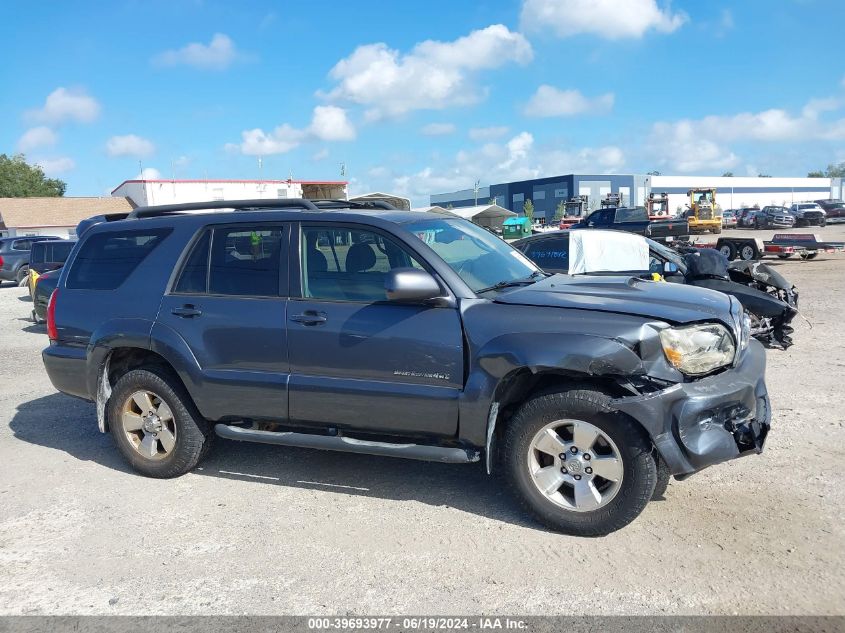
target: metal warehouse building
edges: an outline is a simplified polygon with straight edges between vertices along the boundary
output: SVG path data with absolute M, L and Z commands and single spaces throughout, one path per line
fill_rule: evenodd
M 534 218 L 551 220 L 559 203 L 579 195 L 587 195 L 590 209 L 597 209 L 603 196 L 608 193 L 620 193 L 625 206 L 642 206 L 649 193 L 668 193 L 671 211 L 682 211 L 688 202 L 687 193 L 691 188 L 712 187 L 717 189 L 717 202 L 725 209 L 774 204 L 779 205 L 815 199 L 841 198 L 843 191 L 842 179 L 816 178 L 720 177 L 696 176 L 606 175 L 569 174 L 544 178 L 496 184 L 479 188 L 431 195 L 430 204 L 444 207 L 464 207 L 490 202 L 516 212 L 522 212 L 524 202 L 529 199 L 534 203 Z

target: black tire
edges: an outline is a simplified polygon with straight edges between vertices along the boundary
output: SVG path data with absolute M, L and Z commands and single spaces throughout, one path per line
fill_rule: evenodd
M 736 248 L 733 243 L 729 242 L 723 242 L 719 249 L 726 257 L 730 261 L 736 260 L 737 253 Z
M 721 226 L 713 230 L 713 233 L 716 234 L 721 234 L 722 232 L 722 228 Z
M 651 444 L 644 431 L 632 420 L 622 414 L 611 412 L 608 406 L 610 398 L 606 394 L 587 388 L 575 388 L 565 391 L 538 395 L 524 403 L 505 428 L 502 449 L 503 469 L 508 484 L 518 501 L 543 524 L 554 530 L 577 536 L 601 536 L 622 528 L 635 519 L 651 499 L 657 481 L 657 468 Z M 537 488 L 531 477 L 528 458 L 531 442 L 544 426 L 559 419 L 573 419 L 588 422 L 609 437 L 619 450 L 623 470 L 619 489 L 610 501 L 594 510 L 580 512 L 566 509 L 554 503 Z
M 19 286 L 29 274 L 29 266 L 21 266 L 16 275 L 16 282 Z
M 752 227 L 756 230 L 760 230 L 762 228 L 761 226 L 758 218 L 755 218 L 754 223 L 754 227 Z
M 166 368 L 151 366 L 146 368 L 133 370 L 123 375 L 115 384 L 106 407 L 110 432 L 116 445 L 132 468 L 145 476 L 156 478 L 171 478 L 180 476 L 192 470 L 207 454 L 214 437 L 208 423 L 200 415 L 183 386 Z M 153 460 L 141 455 L 124 432 L 121 420 L 122 410 L 132 394 L 143 390 L 152 392 L 169 406 L 175 427 L 175 443 L 172 450 L 162 458 Z
M 819 223 L 820 228 L 821 227 L 825 227 L 826 225 L 826 219 L 821 219 Z
M 661 500 L 665 498 L 665 494 L 671 479 L 671 475 L 668 467 L 664 461 L 655 453 L 654 459 L 655 459 L 657 467 L 657 476 L 655 488 L 651 498 L 651 500 Z

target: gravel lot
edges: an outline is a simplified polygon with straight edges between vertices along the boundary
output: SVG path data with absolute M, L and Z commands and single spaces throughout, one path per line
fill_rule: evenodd
M 769 383 L 774 409 L 774 427 L 765 453 L 712 468 L 682 483 L 673 482 L 664 500 L 651 503 L 636 522 L 619 533 L 600 539 L 577 539 L 549 532 L 521 514 L 495 478 L 486 478 L 480 466 L 455 466 L 219 441 L 202 469 L 173 481 L 146 480 L 128 471 L 109 437 L 97 432 L 93 405 L 56 393 L 45 376 L 39 353 L 47 341 L 44 328 L 30 323 L 27 291 L 4 284 L 0 294 L 0 614 L 324 614 L 328 613 L 715 614 L 845 614 L 845 437 L 842 388 L 845 371 L 845 254 L 830 254 L 813 261 L 773 261 L 800 289 L 803 315 L 813 324 L 797 323 L 796 345 L 788 351 L 769 350 Z M 828 239 L 845 239 L 845 225 L 818 231 Z M 771 232 L 742 233 L 766 238 Z

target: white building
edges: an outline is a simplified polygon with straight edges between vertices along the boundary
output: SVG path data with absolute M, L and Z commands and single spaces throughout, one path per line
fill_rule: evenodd
M 646 184 L 647 190 L 656 194 L 668 193 L 670 212 L 683 211 L 689 203 L 688 191 L 694 188 L 717 188 L 716 201 L 725 210 L 747 207 L 773 205 L 789 206 L 797 202 L 841 197 L 842 189 L 839 179 L 821 178 L 794 178 L 678 176 L 661 176 L 647 176 Z
M 277 199 L 294 198 L 325 199 L 347 199 L 347 181 L 252 180 L 157 180 L 126 180 L 111 192 L 111 196 L 128 198 L 135 206 L 148 206 L 195 202 L 226 200 Z

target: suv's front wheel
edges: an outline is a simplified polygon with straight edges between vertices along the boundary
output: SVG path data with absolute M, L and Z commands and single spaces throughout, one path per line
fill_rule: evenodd
M 638 516 L 652 497 L 657 479 L 657 467 L 650 444 L 643 431 L 630 418 L 608 411 L 608 395 L 592 390 L 574 389 L 567 391 L 537 396 L 525 403 L 510 421 L 506 430 L 503 447 L 507 478 L 516 495 L 539 520 L 553 529 L 578 536 L 600 536 L 622 528 Z
M 119 450 L 134 469 L 144 475 L 157 478 L 172 478 L 186 473 L 195 467 L 208 451 L 213 437 L 209 432 L 208 424 L 199 414 L 181 384 L 166 371 L 156 368 L 132 370 L 122 376 L 114 386 L 107 407 L 110 432 Z

